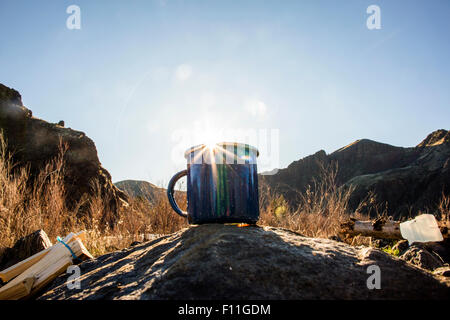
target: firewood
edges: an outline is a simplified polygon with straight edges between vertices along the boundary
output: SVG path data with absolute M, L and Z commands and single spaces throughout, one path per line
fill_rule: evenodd
M 77 234 L 72 233 L 62 240 L 71 248 L 71 252 L 63 243 L 59 242 L 52 246 L 48 252 L 40 259 L 19 275 L 4 286 L 0 288 L 0 295 L 1 299 L 8 299 L 16 300 L 37 292 L 47 284 L 67 269 L 67 267 L 73 264 L 72 255 L 72 251 L 74 255 L 82 260 L 94 258 L 92 256 L 84 246 Z M 30 290 L 28 290 L 30 280 L 27 279 L 34 279 Z
M 50 251 L 51 247 L 49 248 L 44 250 L 8 268 L 0 272 L 0 279 L 5 283 L 9 281 L 26 270 L 34 264 L 40 260 Z
M 35 294 L 42 288 L 52 281 L 61 274 L 65 272 L 69 266 L 73 264 L 72 259 L 67 257 L 66 257 L 60 261 L 57 262 L 59 263 L 55 263 L 46 270 L 41 274 L 39 274 L 39 278 L 35 281 L 32 287 L 32 290 L 31 295 Z
M 35 279 L 34 277 L 30 277 L 22 281 L 17 283 L 8 290 L 7 290 L 0 292 L 0 300 L 16 300 L 21 298 L 22 297 L 30 294 Z
M 50 251 L 51 247 L 37 253 L 34 255 L 6 269 L 0 272 L 0 279 L 5 283 L 9 281 L 26 270 L 34 264 L 40 260 Z M 75 239 L 74 235 L 82 240 L 86 239 L 85 235 L 85 231 L 82 231 L 76 234 L 71 233 L 62 240 L 68 243 Z M 87 259 L 92 257 L 86 256 Z

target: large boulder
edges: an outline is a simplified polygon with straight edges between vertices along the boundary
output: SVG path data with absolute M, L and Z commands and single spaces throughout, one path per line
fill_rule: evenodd
M 432 271 L 438 268 L 444 267 L 449 265 L 450 261 L 450 238 L 443 238 L 445 240 L 438 242 L 414 243 L 408 247 L 404 250 L 400 250 L 400 258 L 405 260 L 424 269 Z
M 191 227 L 167 236 L 117 252 L 111 253 L 81 264 L 81 289 L 68 289 L 66 282 L 69 275 L 61 275 L 39 298 L 43 300 L 62 299 L 270 299 L 450 299 L 450 289 L 441 278 L 376 249 L 351 246 L 331 240 L 305 237 L 293 232 L 278 228 L 264 227 L 239 227 L 231 225 L 212 224 Z M 367 282 L 372 283 L 370 265 L 380 267 L 381 289 L 368 289 Z
M 0 84 L 0 127 L 8 144 L 8 149 L 13 155 L 13 160 L 17 168 L 26 165 L 30 166 L 31 177 L 35 177 L 49 161 L 57 157 L 60 151 L 60 144 L 66 145 L 68 149 L 64 156 L 64 182 L 67 195 L 66 202 L 69 208 L 75 207 L 84 196 L 92 196 L 99 192 L 106 201 L 108 210 L 113 216 L 117 216 L 119 208 L 127 198 L 125 194 L 113 185 L 110 174 L 102 167 L 97 155 L 97 151 L 94 142 L 82 132 L 68 128 L 33 117 L 31 111 L 22 105 L 21 95 L 15 90 Z M 96 184 L 100 190 L 96 190 Z
M 0 270 L 3 270 L 35 254 L 52 246 L 52 243 L 48 237 L 44 230 L 38 230 L 30 234 L 17 240 L 13 247 L 9 248 L 5 248 L 0 255 Z
M 415 243 L 404 252 L 400 257 L 400 258 L 405 260 L 412 264 L 417 265 L 418 267 L 432 271 L 436 269 L 444 266 L 444 261 L 436 254 L 432 251 L 427 250 L 424 246 L 418 243 Z

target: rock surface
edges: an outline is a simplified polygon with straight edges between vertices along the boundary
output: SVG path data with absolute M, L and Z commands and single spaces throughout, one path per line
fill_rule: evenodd
M 399 240 L 392 248 L 393 251 L 398 250 L 399 254 L 401 255 L 408 250 L 409 246 L 408 241 L 406 240 Z
M 414 244 L 408 248 L 400 257 L 402 259 L 421 268 L 426 269 L 432 271 L 436 269 L 444 266 L 444 263 L 439 256 L 429 251 L 423 246 L 419 244 Z
M 108 200 L 109 209 L 113 216 L 118 214 L 118 210 L 122 203 L 127 199 L 126 195 L 113 185 L 110 174 L 102 167 L 97 155 L 97 151 L 94 142 L 82 132 L 74 130 L 33 117 L 31 111 L 22 105 L 21 95 L 15 90 L 0 84 L 0 125 L 8 144 L 8 150 L 13 153 L 13 161 L 19 167 L 23 165 L 30 165 L 30 176 L 36 176 L 44 166 L 58 155 L 60 142 L 67 145 L 68 149 L 64 156 L 65 164 L 64 182 L 68 197 L 66 201 L 69 207 L 75 206 L 84 195 L 93 196 L 96 192 L 92 185 L 98 183 L 103 198 Z
M 450 268 L 449 266 L 446 266 L 438 268 L 433 271 L 434 274 L 443 276 L 444 277 L 449 278 L 450 276 Z
M 442 129 L 432 133 L 415 147 L 407 148 L 397 147 L 365 139 L 359 140 L 328 155 L 322 150 L 315 154 L 293 162 L 287 168 L 279 170 L 277 174 L 260 176 L 260 184 L 268 186 L 276 192 L 284 195 L 285 199 L 292 204 L 298 204 L 301 198 L 301 193 L 305 192 L 308 185 L 313 186 L 314 179 L 320 180 L 321 168 L 319 163 L 328 166 L 334 163 L 338 166 L 336 181 L 339 186 L 346 187 L 352 185 L 355 189 L 350 200 L 350 207 L 355 210 L 360 202 L 365 199 L 370 192 L 374 192 L 376 197 L 373 201 L 372 206 L 378 205 L 381 210 L 387 209 L 388 213 L 396 218 L 427 209 L 435 209 L 443 193 L 450 196 L 450 132 Z M 369 212 L 370 208 L 364 208 Z
M 439 242 L 414 243 L 405 250 L 400 251 L 400 258 L 405 260 L 412 264 L 425 269 L 432 271 L 450 264 L 450 239 L 446 237 L 443 241 Z
M 42 230 L 38 230 L 20 239 L 15 243 L 13 247 L 5 249 L 0 256 L 0 270 L 3 270 L 33 255 L 52 246 L 52 243 L 45 232 Z
M 111 253 L 81 264 L 81 289 L 68 289 L 66 283 L 68 275 L 62 274 L 38 299 L 450 299 L 450 288 L 439 277 L 373 248 L 354 247 L 331 240 L 308 238 L 280 228 L 260 227 L 239 228 L 231 225 L 211 225 L 192 226 L 167 236 L 117 252 Z M 367 286 L 367 268 L 372 265 L 380 266 L 381 273 L 381 289 L 369 290 Z

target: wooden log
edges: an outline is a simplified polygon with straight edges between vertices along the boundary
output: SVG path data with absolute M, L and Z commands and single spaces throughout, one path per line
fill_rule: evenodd
M 402 239 L 399 226 L 401 222 L 389 220 L 380 221 L 382 220 L 368 221 L 360 221 L 352 219 L 345 223 L 341 224 L 341 233 L 351 235 L 349 236 L 354 236 L 358 235 L 367 236 L 384 239 Z
M 344 235 L 357 236 L 355 235 L 368 236 L 383 239 L 392 239 L 394 240 L 403 239 L 400 230 L 400 221 L 395 221 L 384 218 L 379 218 L 373 221 L 361 221 L 351 218 L 350 220 L 342 224 L 341 223 L 341 228 L 340 233 Z M 448 225 L 447 221 L 437 221 L 444 239 L 450 237 L 448 230 Z

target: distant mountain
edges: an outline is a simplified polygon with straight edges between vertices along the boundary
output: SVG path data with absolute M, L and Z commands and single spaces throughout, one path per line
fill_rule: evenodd
M 276 169 L 273 169 L 269 171 L 260 172 L 259 175 L 273 175 L 277 173 L 279 169 L 278 168 L 274 168 Z
M 343 187 L 354 186 L 355 190 L 350 201 L 351 208 L 356 208 L 360 201 L 364 199 L 371 190 L 376 194 L 376 201 L 382 209 L 387 207 L 388 213 L 396 217 L 402 216 L 428 208 L 432 210 L 436 208 L 437 204 L 443 193 L 450 195 L 450 135 L 449 131 L 441 129 L 432 133 L 415 147 L 405 148 L 393 146 L 366 139 L 358 140 L 328 155 L 322 150 L 312 155 L 291 163 L 287 168 L 281 169 L 274 175 L 260 175 L 260 185 L 269 187 L 277 193 L 281 194 L 293 205 L 298 204 L 301 193 L 305 192 L 308 185 L 313 185 L 314 179 L 320 179 L 321 168 L 320 163 L 327 165 L 334 163 L 338 164 L 337 184 Z
M 129 196 L 134 198 L 141 197 L 151 202 L 154 202 L 157 196 L 164 194 L 167 191 L 163 188 L 158 187 L 150 182 L 137 180 L 125 180 L 114 183 L 115 186 L 124 192 Z

